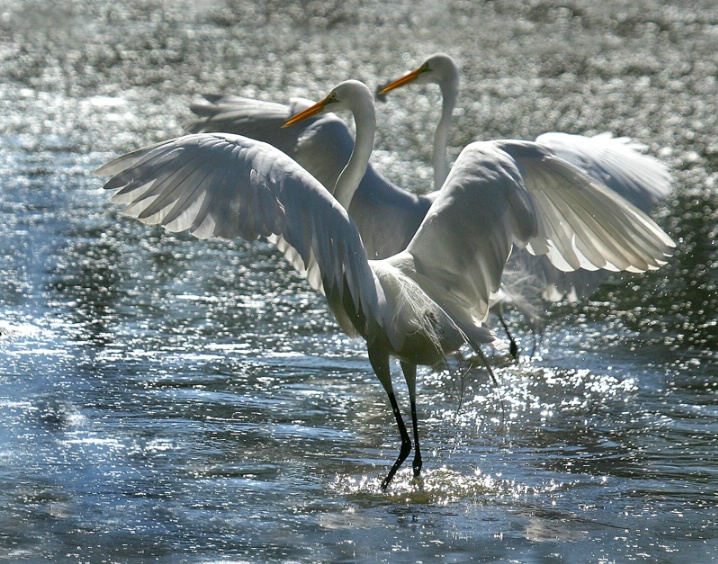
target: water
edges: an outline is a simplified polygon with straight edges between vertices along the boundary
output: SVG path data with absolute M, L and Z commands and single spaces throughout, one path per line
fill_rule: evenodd
M 718 12 L 712 2 L 696 3 L 692 11 L 668 2 L 546 3 L 303 3 L 273 11 L 273 4 L 198 2 L 71 3 L 51 9 L 43 2 L 4 2 L 0 19 L 3 124 L 0 130 L 0 422 L 0 560 L 11 562 L 417 562 L 421 561 L 612 562 L 710 562 L 718 558 L 718 331 L 716 101 Z M 203 92 L 233 92 L 282 101 L 292 94 L 316 98 L 341 79 L 359 77 L 374 85 L 410 68 L 427 53 L 448 50 L 464 67 L 461 113 L 451 142 L 458 148 L 475 137 L 532 137 L 548 129 L 587 133 L 609 130 L 638 138 L 670 165 L 677 193 L 657 211 L 657 219 L 680 244 L 668 267 L 647 276 L 616 277 L 582 305 L 552 307 L 547 332 L 534 358 L 513 364 L 495 357 L 499 387 L 490 384 L 484 371 L 456 362 L 444 373 L 421 369 L 419 389 L 426 472 L 419 482 L 403 469 L 387 493 L 378 486 L 399 446 L 386 401 L 360 345 L 341 336 L 321 300 L 264 244 L 204 242 L 131 223 L 110 204 L 92 170 L 122 152 L 180 133 L 189 102 Z M 404 91 L 382 107 L 377 159 L 403 185 L 426 185 L 435 92 Z M 531 335 L 517 327 L 524 351 L 531 347 Z

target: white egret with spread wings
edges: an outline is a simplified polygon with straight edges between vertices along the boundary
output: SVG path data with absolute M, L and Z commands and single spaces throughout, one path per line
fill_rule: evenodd
M 401 438 L 400 453 L 381 485 L 386 488 L 413 447 L 391 384 L 390 358 L 399 359 L 409 392 L 414 442 L 413 473 L 418 476 L 422 467 L 416 403 L 416 365 L 435 365 L 466 344 L 476 351 L 494 339 L 485 325 L 492 294 L 498 290 L 504 265 L 515 243 L 569 270 L 579 268 L 643 271 L 660 267 L 672 253 L 674 243 L 650 218 L 584 173 L 536 143 L 516 141 L 473 142 L 463 150 L 414 235 L 401 251 L 384 259 L 370 260 L 354 219 L 346 212 L 364 175 L 373 147 L 376 119 L 371 91 L 361 82 L 347 81 L 334 88 L 327 97 L 287 122 L 287 126 L 330 110 L 348 110 L 355 116 L 356 140 L 348 163 L 340 173 L 332 192 L 290 157 L 267 143 L 228 133 L 191 134 L 135 151 L 100 167 L 98 174 L 111 176 L 104 188 L 115 191 L 113 201 L 124 206 L 124 213 L 147 224 L 159 224 L 171 231 L 188 231 L 197 237 L 273 241 L 315 290 L 325 295 L 330 309 L 347 335 L 365 338 L 370 364 L 388 395 Z

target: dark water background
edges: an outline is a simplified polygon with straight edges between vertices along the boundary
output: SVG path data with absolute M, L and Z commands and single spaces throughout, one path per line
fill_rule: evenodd
M 0 1 L 0 542 L 0 562 L 431 562 L 499 561 L 510 562 L 711 562 L 718 559 L 718 137 L 718 7 L 715 2 L 465 1 L 201 1 L 49 2 Z M 283 101 L 293 94 L 317 99 L 342 79 L 359 78 L 374 86 L 409 69 L 435 50 L 449 52 L 463 64 L 463 89 L 451 142 L 454 153 L 474 138 L 530 138 L 550 130 L 590 134 L 606 131 L 634 137 L 668 164 L 675 177 L 675 194 L 655 212 L 657 220 L 679 244 L 668 266 L 650 275 L 617 277 L 581 305 L 551 307 L 548 330 L 535 358 L 514 365 L 497 359 L 498 389 L 479 370 L 420 373 L 420 405 L 427 459 L 422 483 L 402 471 L 388 493 L 377 487 L 398 446 L 383 392 L 371 371 L 361 344 L 342 337 L 321 300 L 264 244 L 203 242 L 145 227 L 120 217 L 91 171 L 116 155 L 181 133 L 190 102 L 204 92 L 226 92 Z M 438 93 L 430 88 L 401 91 L 380 108 L 376 161 L 395 180 L 420 192 L 430 185 L 429 153 Z M 525 350 L 531 336 L 517 327 Z

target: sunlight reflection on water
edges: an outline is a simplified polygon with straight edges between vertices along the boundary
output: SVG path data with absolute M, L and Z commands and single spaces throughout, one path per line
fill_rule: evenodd
M 718 555 L 718 359 L 715 227 L 715 112 L 711 99 L 715 64 L 709 36 L 714 9 L 704 4 L 689 14 L 665 3 L 578 3 L 579 9 L 531 3 L 396 4 L 377 17 L 372 3 L 333 5 L 333 29 L 321 28 L 323 4 L 242 3 L 164 4 L 133 2 L 55 6 L 49 24 L 40 17 L 51 9 L 41 3 L 6 3 L 1 21 L 4 81 L 0 88 L 6 128 L 0 136 L 0 356 L 0 561 L 302 562 L 546 561 L 713 561 Z M 465 90 L 453 141 L 458 145 L 480 137 L 531 137 L 546 127 L 588 133 L 607 129 L 638 137 L 667 159 L 676 176 L 677 195 L 659 211 L 659 221 L 681 242 L 675 259 L 655 274 L 614 279 L 585 303 L 552 307 L 546 334 L 529 360 L 532 337 L 517 325 L 524 356 L 518 364 L 496 352 L 497 387 L 470 359 L 450 360 L 450 370 L 419 370 L 419 397 L 425 464 L 420 480 L 404 468 L 386 493 L 378 487 L 400 446 L 385 396 L 369 367 L 363 344 L 340 335 L 323 302 L 265 243 L 199 241 L 131 223 L 109 204 L 92 170 L 120 153 L 179 133 L 192 97 L 211 90 L 283 100 L 290 95 L 317 96 L 338 79 L 351 75 L 371 81 L 406 70 L 427 53 L 410 51 L 419 29 L 452 39 L 420 49 L 453 49 L 465 68 Z M 426 189 L 434 94 L 429 88 L 381 106 L 378 163 L 408 186 Z M 22 19 L 16 15 L 23 4 L 34 8 Z
M 337 476 L 333 486 L 337 493 L 354 496 L 364 500 L 379 500 L 410 504 L 440 504 L 444 505 L 461 501 L 482 502 L 488 499 L 509 498 L 524 498 L 528 496 L 555 491 L 560 485 L 553 483 L 537 487 L 529 486 L 482 474 L 480 469 L 475 470 L 473 474 L 468 476 L 444 467 L 426 470 L 418 479 L 413 477 L 410 470 L 403 470 L 398 473 L 390 491 L 384 492 L 377 490 L 375 479 L 366 477 L 357 478 L 346 476 Z

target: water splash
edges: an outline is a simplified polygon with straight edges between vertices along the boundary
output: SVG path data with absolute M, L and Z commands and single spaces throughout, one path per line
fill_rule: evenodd
M 513 479 L 506 479 L 499 475 L 488 475 L 477 468 L 472 474 L 466 475 L 445 466 L 434 469 L 423 470 L 421 477 L 413 478 L 411 469 L 406 469 L 397 473 L 390 487 L 385 491 L 381 490 L 379 480 L 374 476 L 358 476 L 338 475 L 331 487 L 336 493 L 367 501 L 385 500 L 392 503 L 401 503 L 423 505 L 446 505 L 459 502 L 467 502 L 481 503 L 489 500 L 526 498 L 555 491 L 565 486 L 553 480 L 539 486 L 525 484 Z

